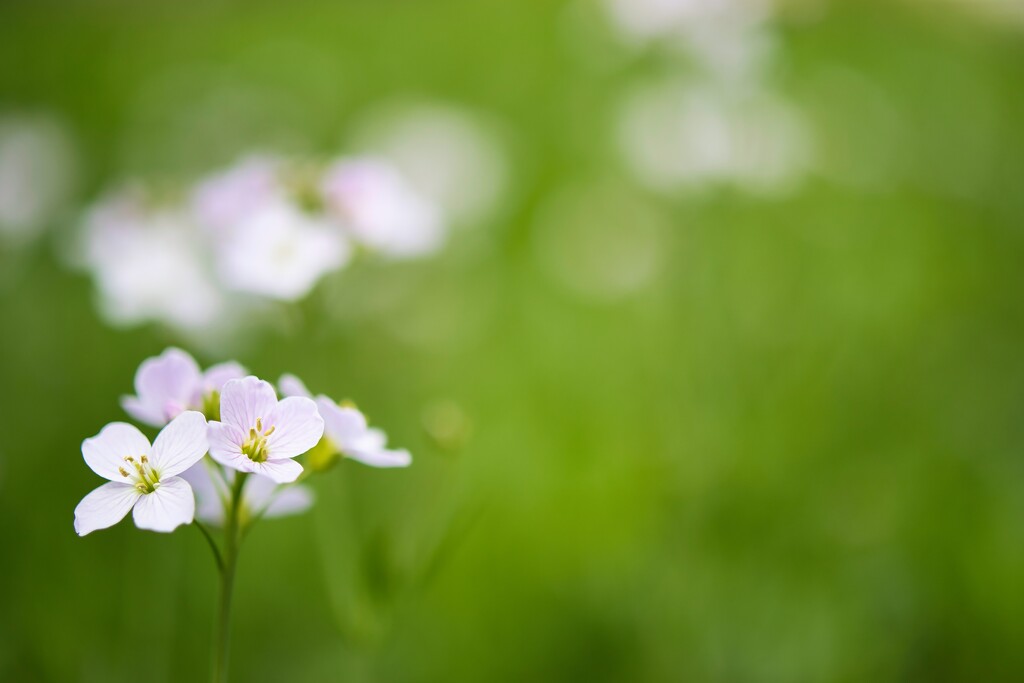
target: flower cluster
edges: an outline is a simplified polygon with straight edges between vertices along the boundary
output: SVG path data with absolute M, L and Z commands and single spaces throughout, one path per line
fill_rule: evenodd
M 109 481 L 86 496 L 75 510 L 75 530 L 80 536 L 115 524 L 132 511 L 137 527 L 166 533 L 195 519 L 221 526 L 228 514 L 239 514 L 246 521 L 301 512 L 312 504 L 312 492 L 297 483 L 313 472 L 325 470 L 343 456 L 376 467 L 402 467 L 412 463 L 408 451 L 387 450 L 384 432 L 369 427 L 364 416 L 352 404 L 341 405 L 323 395 L 313 398 L 296 377 L 287 374 L 279 381 L 282 399 L 270 383 L 249 374 L 241 365 L 230 361 L 202 370 L 190 355 L 174 347 L 141 363 L 134 380 L 135 394 L 121 399 L 126 413 L 145 425 L 162 428 L 152 443 L 135 425 L 114 421 L 82 444 L 82 454 L 89 468 Z M 305 454 L 306 468 L 297 460 Z
M 233 313 L 264 301 L 295 301 L 306 296 L 323 276 L 346 267 L 357 249 L 395 260 L 427 256 L 441 247 L 446 234 L 442 211 L 418 192 L 397 169 L 381 158 L 342 159 L 317 170 L 299 161 L 273 157 L 249 157 L 230 168 L 199 181 L 194 188 L 173 201 L 159 200 L 151 189 L 139 186 L 125 187 L 102 199 L 87 212 L 78 256 L 79 265 L 93 273 L 104 315 L 116 324 L 132 324 L 156 320 L 187 331 L 225 323 Z
M 454 227 L 477 221 L 495 204 L 503 181 L 501 156 L 491 136 L 470 115 L 443 107 L 421 107 L 373 116 L 374 125 L 356 125 L 349 145 L 353 153 L 327 160 L 264 154 L 245 154 L 233 164 L 175 188 L 157 188 L 148 183 L 124 184 L 101 197 L 84 214 L 77 240 L 69 255 L 75 266 L 92 274 L 102 315 L 114 325 L 160 322 L 180 331 L 233 331 L 275 302 L 294 302 L 306 297 L 325 276 L 344 269 L 357 258 L 369 254 L 384 262 L 423 258 L 434 254 L 445 245 Z

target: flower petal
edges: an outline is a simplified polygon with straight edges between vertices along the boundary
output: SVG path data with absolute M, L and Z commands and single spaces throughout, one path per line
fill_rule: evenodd
M 297 396 L 312 398 L 312 394 L 297 376 L 290 374 L 283 374 L 278 381 L 278 387 L 282 395 L 286 397 Z
M 75 510 L 75 520 L 74 525 L 77 535 L 83 536 L 96 530 L 110 527 L 122 520 L 142 494 L 133 485 L 116 482 L 109 482 L 97 488 L 84 497 Z
M 122 422 L 115 422 L 107 425 L 95 436 L 84 440 L 82 444 L 83 457 L 90 468 L 100 476 L 112 481 L 123 483 L 125 479 L 118 469 L 125 466 L 124 458 L 129 455 L 138 458 L 149 453 L 151 449 L 148 439 L 135 426 Z
M 227 466 L 240 469 L 232 463 L 238 458 L 249 460 L 241 451 L 241 446 L 245 439 L 245 436 L 241 429 L 229 424 L 214 421 L 208 423 L 207 434 L 210 455 L 216 461 Z
M 266 477 L 279 484 L 288 483 L 295 481 L 303 470 L 302 466 L 293 460 L 289 459 L 275 459 L 260 463 L 248 461 L 251 465 L 250 471 L 256 474 Z
M 313 400 L 302 397 L 289 397 L 279 402 L 269 414 L 265 416 L 265 428 L 274 430 L 267 440 L 270 459 L 293 458 L 307 451 L 317 444 L 324 432 L 324 421 L 318 412 L 317 405 Z
M 314 494 L 307 486 L 297 485 L 283 490 L 274 497 L 264 511 L 264 516 L 270 518 L 287 516 L 302 513 L 309 509 L 314 501 Z M 263 481 L 261 477 L 255 481 Z
M 348 450 L 344 452 L 345 456 L 366 465 L 381 468 L 388 468 L 405 467 L 410 465 L 412 461 L 411 454 L 406 450 L 383 450 Z
M 203 392 L 207 393 L 215 391 L 220 392 L 228 381 L 235 379 L 240 379 L 248 376 L 248 371 L 241 365 L 233 361 L 229 361 L 212 366 L 205 371 L 202 376 L 202 386 Z
M 135 523 L 138 528 L 168 533 L 183 524 L 188 524 L 193 521 L 195 506 L 195 499 L 191 488 L 185 480 L 179 477 L 171 477 L 163 480 L 153 493 L 143 494 L 136 504 L 133 513 Z
M 250 428 L 254 427 L 258 418 L 266 419 L 277 403 L 277 397 L 272 385 L 253 376 L 227 381 L 221 393 L 221 417 L 223 422 L 234 426 L 247 433 Z
M 154 426 L 161 426 L 187 407 L 201 378 L 199 366 L 191 356 L 182 350 L 172 347 L 164 351 L 160 356 L 147 359 L 140 365 L 136 373 L 134 383 L 137 401 L 127 401 L 126 410 L 131 406 L 134 417 Z
M 327 397 L 322 395 L 317 397 L 316 402 L 319 411 L 325 422 L 324 430 L 328 437 L 337 447 L 342 448 L 352 444 L 365 435 L 367 428 L 367 421 L 361 412 L 354 408 L 340 406 Z
M 207 422 L 203 414 L 195 411 L 186 411 L 174 419 L 159 433 L 154 442 L 150 459 L 153 467 L 162 478 L 179 474 L 200 460 L 208 450 L 207 431 Z
M 142 423 L 154 426 L 162 426 L 166 421 L 163 408 L 155 404 L 151 405 L 141 401 L 138 397 L 126 395 L 121 397 L 120 401 L 122 407 L 129 416 Z

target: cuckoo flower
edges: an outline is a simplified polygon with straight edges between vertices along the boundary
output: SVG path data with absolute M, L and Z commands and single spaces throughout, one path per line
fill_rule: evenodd
M 369 427 L 365 416 L 353 406 L 337 403 L 325 395 L 320 395 L 315 398 L 316 406 L 324 422 L 324 437 L 333 451 L 369 466 L 386 468 L 407 466 L 411 464 L 411 454 L 406 450 L 390 450 L 386 448 L 387 436 L 382 430 Z M 292 375 L 283 375 L 278 382 L 283 394 L 290 396 L 311 396 L 310 392 L 298 378 Z
M 321 190 L 328 214 L 342 223 L 357 242 L 386 256 L 397 259 L 418 257 L 437 251 L 444 240 L 445 227 L 439 209 L 418 193 L 394 167 L 385 161 L 375 158 L 361 158 L 338 161 L 328 169 L 322 182 Z
M 331 222 L 307 213 L 286 202 L 272 202 L 240 222 L 218 246 L 217 261 L 222 282 L 231 290 L 250 293 L 284 301 L 295 301 L 307 295 L 321 277 L 346 265 L 349 259 L 351 250 L 348 242 Z
M 212 421 L 209 425 L 210 454 L 217 462 L 236 470 L 264 475 L 277 483 L 293 482 L 302 471 L 302 467 L 292 459 L 307 451 L 317 444 L 323 434 L 324 421 L 318 413 L 316 404 L 307 397 L 291 397 L 278 401 L 274 388 L 268 383 L 253 376 L 227 381 L 221 394 L 221 421 Z
M 308 487 L 301 485 L 282 487 L 265 477 L 250 477 L 243 488 L 241 509 L 243 516 L 250 518 L 255 515 L 271 518 L 300 514 L 310 508 L 313 502 L 313 493 Z M 223 500 L 230 496 L 230 487 L 234 480 L 234 470 L 226 470 L 224 478 L 213 476 L 208 463 L 200 461 L 181 475 L 192 486 L 196 499 L 196 518 L 217 526 L 224 525 L 225 513 Z
M 134 426 L 118 422 L 109 424 L 96 436 L 85 440 L 82 445 L 83 458 L 93 471 L 111 481 L 90 492 L 75 509 L 75 530 L 80 536 L 117 524 L 131 509 L 137 527 L 168 533 L 178 526 L 192 522 L 195 504 L 191 488 L 185 480 L 177 476 L 202 458 L 207 450 L 207 430 L 205 417 L 198 412 L 188 411 L 182 413 L 161 431 L 153 444 Z
M 138 368 L 134 381 L 136 396 L 122 396 L 122 406 L 128 414 L 141 422 L 157 427 L 162 426 L 185 410 L 200 410 L 213 419 L 219 417 L 219 392 L 228 380 L 246 376 L 246 370 L 237 363 L 227 362 L 212 366 L 204 372 L 190 355 L 178 348 L 168 348 L 159 356 L 146 359 Z

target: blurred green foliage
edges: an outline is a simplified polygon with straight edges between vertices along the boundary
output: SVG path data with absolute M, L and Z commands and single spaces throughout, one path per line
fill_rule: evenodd
M 662 266 L 645 289 L 602 302 L 567 289 L 538 258 L 537 216 L 549 197 L 579 183 L 632 191 L 609 136 L 617 98 L 631 81 L 663 69 L 657 53 L 628 59 L 614 45 L 581 49 L 571 20 L 595 9 L 538 0 L 351 1 L 347 2 L 35 2 L 0 6 L 0 104 L 57 111 L 81 143 L 84 198 L 133 173 L 176 180 L 224 163 L 249 147 L 274 146 L 327 155 L 343 147 L 345 123 L 379 101 L 421 96 L 468 106 L 503 123 L 513 176 L 505 212 L 457 238 L 442 257 L 413 265 L 358 265 L 230 354 L 264 377 L 295 371 L 316 391 L 352 397 L 416 459 L 409 471 L 377 471 L 347 463 L 314 481 L 319 500 L 309 515 L 262 523 L 244 547 L 238 587 L 233 667 L 237 681 L 1007 681 L 1024 679 L 1024 356 L 1024 41 L 1021 33 L 929 7 L 855 1 L 782 12 L 778 82 L 813 122 L 822 166 L 793 197 L 768 200 L 729 190 L 658 200 L 671 229 L 657 234 Z M 181 340 L 156 327 L 113 331 L 95 315 L 89 280 L 65 271 L 52 253 L 70 230 L 71 216 L 49 241 L 0 255 L 0 675 L 4 681 L 197 681 L 207 676 L 216 572 L 198 532 L 142 533 L 127 522 L 80 540 L 72 531 L 72 510 L 98 480 L 80 461 L 79 442 L 122 414 L 117 404 L 140 361 Z M 884 95 L 885 111 L 860 106 L 866 88 Z

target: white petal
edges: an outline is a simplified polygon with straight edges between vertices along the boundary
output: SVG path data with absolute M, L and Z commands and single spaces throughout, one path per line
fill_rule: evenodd
M 118 468 L 132 469 L 125 466 L 124 457 L 131 456 L 137 460 L 143 455 L 148 455 L 151 449 L 148 439 L 134 426 L 121 422 L 114 422 L 105 426 L 98 435 L 84 440 L 82 446 L 83 457 L 90 468 L 99 475 L 109 480 L 123 483 L 125 480 Z
M 186 411 L 174 419 L 159 433 L 154 442 L 150 459 L 153 467 L 162 478 L 177 475 L 190 467 L 201 459 L 208 449 L 207 432 L 207 422 L 203 414 L 195 411 Z
M 109 482 L 90 492 L 76 507 L 74 527 L 77 534 L 83 536 L 93 531 L 109 527 L 122 520 L 142 494 L 132 485 L 116 482 Z
M 279 378 L 278 387 L 284 397 L 298 396 L 312 398 L 312 394 L 297 376 L 290 374 L 284 374 Z
M 254 427 L 258 418 L 266 418 L 277 403 L 277 398 L 273 387 L 267 382 L 252 376 L 244 378 L 228 381 L 224 386 L 221 396 L 221 417 L 223 422 L 234 426 L 247 433 L 250 428 Z
M 302 466 L 293 460 L 289 459 L 279 459 L 275 460 L 269 460 L 263 463 L 257 463 L 248 461 L 251 465 L 250 471 L 256 474 L 266 477 L 279 484 L 288 483 L 295 481 L 303 470 Z
M 244 471 L 250 470 L 240 468 L 236 463 L 237 459 L 250 460 L 241 452 L 241 446 L 246 437 L 241 430 L 229 424 L 213 421 L 208 424 L 207 432 L 209 451 L 212 458 L 223 465 Z
M 344 452 L 345 456 L 369 466 L 381 468 L 388 468 L 405 467 L 410 465 L 412 461 L 411 454 L 406 450 L 385 450 L 362 451 L 360 450 L 348 450 Z
M 339 448 L 343 448 L 354 443 L 365 435 L 367 424 L 365 417 L 357 409 L 348 407 L 341 407 L 326 396 L 318 396 L 316 400 L 317 406 L 325 424 L 324 429 L 329 439 Z
M 192 489 L 186 481 L 178 477 L 163 478 L 153 493 L 143 494 L 136 504 L 133 513 L 134 520 L 137 527 L 160 532 L 170 532 L 180 525 L 192 523 L 194 514 L 195 501 Z
M 302 513 L 309 509 L 314 501 L 313 493 L 308 487 L 297 485 L 283 490 L 275 496 L 265 510 L 264 516 L 270 518 L 287 516 Z M 261 481 L 262 477 L 256 480 Z
M 302 397 L 289 397 L 279 402 L 265 418 L 264 427 L 269 430 L 272 426 L 275 431 L 268 437 L 267 444 L 270 459 L 293 458 L 309 450 L 318 443 L 324 432 L 324 423 L 313 400 Z

